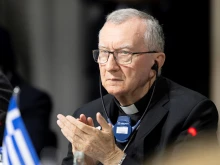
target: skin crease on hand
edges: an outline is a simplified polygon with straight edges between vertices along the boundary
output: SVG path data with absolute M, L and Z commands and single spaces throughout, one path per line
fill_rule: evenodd
M 90 126 L 94 127 L 94 125 L 93 121 L 91 117 L 85 118 L 87 117 L 83 114 L 82 114 L 79 116 L 81 117 L 76 119 Z M 84 161 L 85 161 L 87 165 L 94 165 L 98 163 L 98 161 L 86 155 L 85 154 Z M 72 145 L 72 150 L 73 154 L 78 150 L 76 150 L 74 145 Z M 72 143 L 72 142 L 71 138 L 67 139 Z
M 59 127 L 60 127 L 63 134 L 72 144 L 73 150 L 73 154 L 76 150 L 84 152 L 86 156 L 87 156 L 85 161 L 86 161 L 88 165 L 88 161 L 91 164 L 96 164 L 97 160 L 103 163 L 104 164 L 117 164 L 120 160 L 122 157 L 124 153 L 116 146 L 114 136 L 112 130 L 112 126 L 107 123 L 100 113 L 97 113 L 96 118 L 98 122 L 102 128 L 102 130 L 99 130 L 94 127 L 93 121 L 91 118 L 87 118 L 87 120 L 85 115 L 80 115 L 80 119 L 77 119 L 71 116 L 66 116 L 66 117 L 60 114 L 58 114 L 58 118 L 57 123 Z

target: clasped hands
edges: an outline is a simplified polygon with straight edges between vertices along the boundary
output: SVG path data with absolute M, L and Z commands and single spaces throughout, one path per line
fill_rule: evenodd
M 85 161 L 87 165 L 91 165 L 96 164 L 100 162 L 103 164 L 110 165 L 114 165 L 118 163 L 120 161 L 124 154 L 122 150 L 121 150 L 116 146 L 114 136 L 112 130 L 112 125 L 107 123 L 100 113 L 96 113 L 96 119 L 102 128 L 102 130 L 100 130 L 94 127 L 94 124 L 92 118 L 88 117 L 88 118 L 83 114 L 82 113 L 78 119 L 77 119 L 71 116 L 64 116 L 60 114 L 57 115 L 58 120 L 57 121 L 58 126 L 60 127 L 63 134 L 69 141 L 72 145 L 72 152 L 79 151 L 84 152 L 85 156 Z

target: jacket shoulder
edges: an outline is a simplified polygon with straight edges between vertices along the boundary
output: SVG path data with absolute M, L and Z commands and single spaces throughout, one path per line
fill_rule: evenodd
M 209 118 L 215 120 L 215 122 L 218 117 L 218 112 L 214 102 L 207 97 L 198 92 L 185 87 L 170 80 L 167 80 L 169 88 L 169 101 L 167 105 L 164 106 L 169 110 L 169 116 L 170 118 L 174 118 L 178 121 L 182 121 L 186 120 L 185 122 L 190 120 L 194 120 L 197 118 L 201 118 L 204 114 L 205 118 Z
M 171 102 L 181 104 L 179 105 L 183 104 L 185 107 L 187 102 L 187 105 L 194 104 L 195 104 L 204 100 L 207 100 L 212 101 L 209 98 L 196 91 L 183 86 L 171 80 L 167 79 L 168 84 L 169 88 L 169 97 Z

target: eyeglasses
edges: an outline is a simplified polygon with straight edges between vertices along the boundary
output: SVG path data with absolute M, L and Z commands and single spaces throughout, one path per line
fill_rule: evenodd
M 117 63 L 122 64 L 130 64 L 132 61 L 132 57 L 133 55 L 142 54 L 157 53 L 157 51 L 140 52 L 134 52 L 134 53 L 126 51 L 121 50 L 117 51 L 111 51 L 113 52 L 105 50 L 97 49 L 98 50 L 93 50 L 93 57 L 95 61 L 96 62 L 100 64 L 105 64 L 108 60 L 110 54 L 112 54 Z

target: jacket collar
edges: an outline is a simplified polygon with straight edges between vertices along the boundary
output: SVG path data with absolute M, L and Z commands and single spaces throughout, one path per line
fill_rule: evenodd
M 169 102 L 169 98 L 168 94 L 169 90 L 169 85 L 166 78 L 165 78 L 161 76 L 158 80 L 156 85 L 155 92 L 153 97 L 152 102 L 149 107 L 149 109 L 145 116 L 141 122 L 140 127 L 136 136 L 136 139 L 140 139 L 146 137 L 160 122 L 166 115 L 168 113 L 168 109 L 164 106 Z
M 169 85 L 168 84 L 167 79 L 161 76 L 160 78 L 159 76 L 155 89 L 155 93 L 154 93 L 152 101 L 149 107 L 148 111 L 145 116 L 141 122 L 137 135 L 136 139 L 140 139 L 147 136 L 157 125 L 166 115 L 168 113 L 168 109 L 167 109 L 164 107 L 169 100 L 168 93 L 169 89 Z M 106 109 L 109 116 L 113 116 L 118 115 L 118 111 L 117 113 L 114 109 L 115 107 L 115 103 L 114 98 L 112 100 L 106 104 Z

